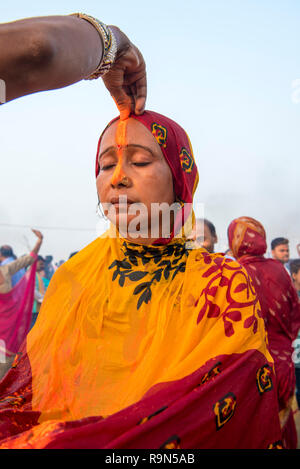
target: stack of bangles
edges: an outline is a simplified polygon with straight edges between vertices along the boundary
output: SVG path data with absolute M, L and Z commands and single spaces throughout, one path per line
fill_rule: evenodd
M 117 50 L 117 42 L 115 37 L 111 29 L 106 25 L 97 19 L 93 17 L 83 13 L 74 13 L 70 16 L 75 16 L 83 19 L 87 21 L 93 25 L 96 29 L 100 36 L 103 44 L 103 55 L 99 65 L 95 71 L 91 75 L 86 78 L 86 80 L 96 79 L 103 76 L 110 70 L 114 63 L 116 58 Z

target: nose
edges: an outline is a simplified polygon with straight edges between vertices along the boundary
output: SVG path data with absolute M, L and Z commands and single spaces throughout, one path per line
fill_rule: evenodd
M 122 161 L 119 161 L 115 168 L 115 170 L 112 176 L 111 181 L 111 185 L 113 188 L 124 187 L 128 187 L 130 184 L 130 180 L 126 173 L 125 169 Z

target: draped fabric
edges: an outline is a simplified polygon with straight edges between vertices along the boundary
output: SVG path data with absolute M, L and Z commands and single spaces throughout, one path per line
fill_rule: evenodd
M 36 264 L 35 262 L 21 279 L 9 292 L 0 294 L 0 335 L 1 347 L 6 356 L 9 356 L 17 353 L 29 330 L 31 318 L 34 295 L 35 276 L 36 268 Z
M 260 302 L 262 312 L 265 319 L 268 336 L 270 351 L 274 360 L 278 386 L 278 398 L 283 427 L 287 420 L 293 426 L 291 418 L 291 402 L 295 389 L 295 372 L 292 357 L 293 351 L 292 342 L 297 336 L 300 325 L 300 307 L 297 293 L 285 268 L 279 261 L 268 259 L 263 256 L 266 250 L 266 236 L 262 225 L 257 221 L 248 217 L 242 217 L 235 220 L 229 225 L 228 234 L 230 248 L 240 264 L 244 266 L 251 277 Z M 295 429 L 292 439 L 294 440 L 293 446 L 296 442 Z
M 193 249 L 183 236 L 149 246 L 136 244 L 112 235 L 113 230 L 109 230 L 61 266 L 54 275 L 47 290 L 36 324 L 28 335 L 10 371 L 0 384 L 0 448 L 278 448 L 282 447 L 273 361 L 267 346 L 264 319 L 250 278 L 241 265 L 219 254 L 210 254 L 203 248 Z M 177 197 L 184 201 L 191 201 L 198 179 L 198 174 L 186 134 L 165 117 L 152 113 L 145 113 L 143 122 L 158 140 L 172 171 Z

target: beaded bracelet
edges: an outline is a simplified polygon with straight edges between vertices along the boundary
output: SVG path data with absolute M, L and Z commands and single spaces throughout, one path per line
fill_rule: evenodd
M 103 54 L 102 59 L 96 70 L 88 77 L 84 79 L 88 80 L 96 79 L 105 75 L 111 68 L 114 64 L 117 52 L 117 42 L 115 37 L 111 29 L 106 25 L 97 19 L 89 15 L 82 13 L 75 13 L 69 16 L 75 16 L 83 19 L 89 22 L 95 27 L 99 34 L 101 38 L 103 45 Z

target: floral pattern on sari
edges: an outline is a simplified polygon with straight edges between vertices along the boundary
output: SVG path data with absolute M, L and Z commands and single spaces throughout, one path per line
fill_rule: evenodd
M 152 294 L 152 285 L 164 279 L 167 280 L 173 280 L 178 273 L 185 271 L 187 257 L 189 252 L 186 248 L 185 244 L 177 243 L 165 246 L 161 248 L 144 246 L 138 246 L 124 241 L 122 250 L 125 257 L 121 260 L 114 260 L 108 268 L 109 270 L 114 268 L 112 279 L 114 282 L 118 277 L 119 286 L 123 287 L 125 283 L 126 279 L 133 282 L 138 282 L 148 276 L 149 280 L 138 284 L 134 290 L 133 295 L 140 295 L 137 304 L 137 309 L 139 309 L 143 303 L 147 303 L 151 300 Z M 152 261 L 158 268 L 150 271 L 146 266 Z M 146 270 L 135 270 L 139 265 Z
M 257 331 L 258 323 L 257 317 L 261 318 L 262 316 L 259 303 L 251 280 L 244 269 L 237 263 L 228 259 L 224 260 L 221 256 L 213 258 L 210 255 L 203 253 L 204 262 L 208 267 L 202 275 L 202 279 L 209 279 L 196 303 L 198 304 L 203 298 L 204 302 L 198 314 L 197 323 L 201 321 L 207 312 L 207 318 L 217 318 L 221 313 L 224 324 L 225 335 L 230 338 L 235 332 L 234 327 L 234 323 L 241 321 L 243 316 L 240 309 L 252 307 L 252 314 L 244 319 L 243 328 L 252 328 L 254 335 Z M 227 302 L 226 307 L 221 310 L 219 305 L 215 303 L 214 299 L 219 287 L 226 287 L 226 298 Z M 246 292 L 246 299 L 244 294 L 242 302 L 239 296 L 241 292 Z M 223 269 L 220 268 L 222 264 Z

